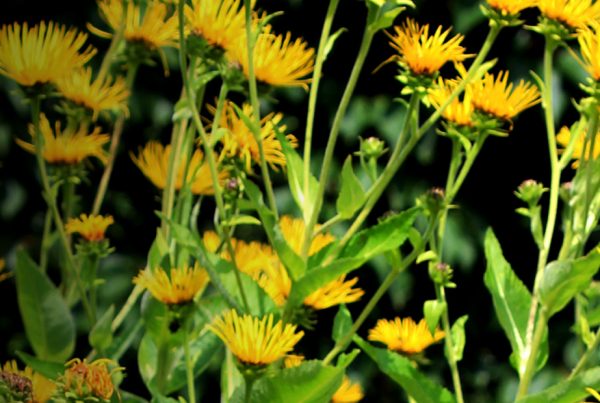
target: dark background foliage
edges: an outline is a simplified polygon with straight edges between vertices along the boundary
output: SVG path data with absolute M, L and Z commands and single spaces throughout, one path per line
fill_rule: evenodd
M 531 178 L 549 183 L 549 166 L 541 109 L 537 107 L 520 114 L 509 138 L 490 138 L 456 200 L 460 208 L 451 212 L 448 229 L 446 258 L 455 270 L 456 289 L 448 291 L 451 321 L 468 313 L 467 346 L 460 366 L 467 402 L 511 401 L 516 389 L 516 374 L 508 363 L 510 348 L 494 316 L 490 297 L 483 284 L 484 261 L 482 241 L 485 228 L 493 227 L 514 270 L 527 285 L 532 284 L 538 251 L 529 235 L 528 223 L 513 211 L 520 205 L 512 193 L 523 180 Z M 166 78 L 160 65 L 141 67 L 130 106 L 131 118 L 126 127 L 103 212 L 114 216 L 116 223 L 107 232 L 117 252 L 105 261 L 100 274 L 106 280 L 101 297 L 101 304 L 122 304 L 131 287 L 131 278 L 143 266 L 159 220 L 153 211 L 159 208 L 159 194 L 132 163 L 129 155 L 152 138 L 167 143 L 170 131 L 170 117 L 181 86 L 175 52 L 167 52 L 172 74 Z M 15 247 L 25 247 L 36 257 L 45 211 L 33 158 L 16 145 L 13 139 L 26 136 L 29 109 L 20 98 L 17 86 L 0 76 L 0 256 L 6 257 L 9 270 L 13 265 Z M 395 99 L 400 96 L 401 85 L 394 79 L 396 69 L 391 63 L 372 73 L 392 52 L 384 33 L 377 34 L 343 127 L 335 166 L 338 171 L 345 156 L 359 149 L 359 137 L 379 136 L 392 145 L 402 123 L 403 108 Z M 315 125 L 316 173 L 331 121 L 355 57 L 367 15 L 363 0 L 342 0 L 333 30 L 345 27 L 325 66 Z M 444 185 L 449 160 L 450 141 L 431 132 L 422 140 L 370 217 L 371 224 L 389 210 L 401 210 L 413 204 L 415 197 L 432 187 Z M 476 0 L 416 0 L 417 10 L 408 10 L 397 22 L 408 15 L 423 23 L 441 24 L 467 36 L 464 43 L 471 54 L 477 52 L 488 29 Z M 4 1 L 0 7 L 0 24 L 52 20 L 85 30 L 86 22 L 101 24 L 93 1 Z M 377 319 L 403 316 L 422 317 L 422 302 L 435 296 L 424 265 L 418 265 L 402 276 L 375 310 L 359 334 L 364 335 Z M 495 69 L 510 69 L 512 79 L 529 78 L 529 70 L 539 71 L 544 40 L 535 34 L 520 28 L 504 30 L 489 56 L 499 60 Z M 257 0 L 258 6 L 270 12 L 284 10 L 284 14 L 272 22 L 278 32 L 290 31 L 316 48 L 327 2 L 312 0 Z M 543 388 L 565 374 L 574 363 L 579 346 L 571 332 L 572 316 L 569 309 L 550 321 L 550 361 L 531 388 Z M 0 283 L 4 304 L 0 321 L 0 363 L 14 356 L 16 350 L 29 351 L 17 307 L 13 280 Z M 559 124 L 571 124 L 576 116 L 570 100 L 582 96 L 576 82 L 583 72 L 563 50 L 557 55 L 556 108 Z M 404 398 L 399 388 L 378 371 L 368 357 L 360 356 L 350 368 L 350 375 L 361 382 L 366 392 L 366 401 L 388 402 Z M 265 108 L 284 112 L 288 128 L 303 142 L 307 95 L 302 89 L 274 90 L 271 95 L 277 102 L 265 102 Z M 331 347 L 329 332 L 336 309 L 319 312 L 317 329 L 306 335 L 299 348 L 309 357 L 323 357 Z M 357 316 L 389 268 L 378 258 L 359 272 L 361 286 L 367 291 L 364 300 L 348 306 Z M 451 381 L 443 357 L 443 347 L 439 344 L 426 351 L 431 364 L 422 369 L 451 389 Z M 121 363 L 127 367 L 126 389 L 141 395 L 148 395 L 138 375 L 134 351 L 129 352 Z M 89 184 L 81 186 L 80 210 L 89 210 L 102 169 L 94 163 L 90 165 Z M 205 401 L 216 401 L 218 393 L 212 385 L 218 381 L 218 358 L 199 384 Z M 282 175 L 275 176 L 277 199 L 283 212 L 297 214 Z M 323 218 L 333 215 L 338 184 L 335 171 L 329 184 Z M 88 347 L 86 337 L 79 338 L 76 353 L 85 356 Z M 90 35 L 89 41 L 103 51 L 108 41 Z M 530 24 L 534 24 L 538 14 L 528 10 L 523 17 Z M 209 226 L 212 218 L 207 206 L 200 226 Z M 219 88 L 212 82 L 206 100 L 212 100 Z

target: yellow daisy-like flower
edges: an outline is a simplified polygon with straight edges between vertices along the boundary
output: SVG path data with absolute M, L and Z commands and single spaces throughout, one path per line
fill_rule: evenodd
M 364 395 L 360 384 L 352 382 L 348 376 L 344 376 L 342 383 L 331 399 L 331 403 L 354 403 L 358 402 L 363 399 Z
M 179 36 L 178 29 L 178 20 L 176 15 L 169 15 L 167 6 L 158 0 L 149 0 L 145 2 L 145 6 L 143 14 L 140 7 L 133 1 L 128 2 L 124 33 L 124 37 L 128 42 L 135 43 L 141 43 L 151 50 L 156 50 L 162 47 L 175 47 Z M 119 30 L 123 17 L 123 0 L 98 0 L 98 6 L 102 16 L 109 26 L 115 31 Z M 112 38 L 112 34 L 101 30 L 88 23 L 88 29 L 96 35 L 108 39 Z
M 42 375 L 34 371 L 29 367 L 25 367 L 25 370 L 20 370 L 15 360 L 5 362 L 0 373 L 12 374 L 28 380 L 31 384 L 31 388 L 33 400 L 32 403 L 45 403 L 49 401 L 56 388 L 56 384 Z
M 499 72 L 497 78 L 487 72 L 482 79 L 470 84 L 472 95 L 472 102 L 475 109 L 493 116 L 496 118 L 509 121 L 524 110 L 540 102 L 540 95 L 537 87 L 529 82 L 521 80 L 515 88 L 512 83 L 508 82 L 509 71 Z
M 67 368 L 64 374 L 59 380 L 63 386 L 65 394 L 74 395 L 82 399 L 91 399 L 95 400 L 102 399 L 108 401 L 113 395 L 115 388 L 111 377 L 114 373 L 122 370 L 124 368 L 118 367 L 109 372 L 108 365 L 115 365 L 116 363 L 109 359 L 99 359 L 92 362 L 88 363 L 86 359 L 82 360 L 78 358 L 75 358 L 66 363 Z
M 193 35 L 199 36 L 203 38 L 212 46 L 226 50 L 231 48 L 240 38 L 245 37 L 245 12 L 243 6 L 243 2 L 239 0 L 224 0 L 220 1 L 208 0 L 192 0 L 192 5 L 185 5 L 185 14 L 188 27 Z
M 70 234 L 74 233 L 78 233 L 88 241 L 93 242 L 104 240 L 106 228 L 115 222 L 114 221 L 112 216 L 93 215 L 81 214 L 79 218 L 69 218 L 65 226 L 66 232 Z
M 537 6 L 542 14 L 549 19 L 557 21 L 573 29 L 582 28 L 600 19 L 600 3 L 592 0 L 537 0 Z
M 128 113 L 127 101 L 129 96 L 129 91 L 123 78 L 119 77 L 113 81 L 108 79 L 98 80 L 92 80 L 92 69 L 88 67 L 76 71 L 71 74 L 56 81 L 56 85 L 62 96 L 73 103 L 81 106 L 92 111 L 94 121 L 100 112 L 110 110 L 115 110 L 122 113 Z
M 251 166 L 253 162 L 259 164 L 260 162 L 260 155 L 258 145 L 253 134 L 236 111 L 232 102 L 227 102 L 223 111 L 221 118 L 220 126 L 228 130 L 221 140 L 223 144 L 223 155 L 239 158 L 247 172 L 251 172 Z M 286 131 L 286 126 L 280 122 L 284 116 L 280 113 L 270 113 L 262 118 L 260 130 L 265 158 L 267 162 L 273 170 L 277 171 L 279 167 L 285 167 L 286 163 L 281 144 L 277 138 L 275 129 L 282 133 Z M 242 113 L 252 120 L 253 114 L 251 104 L 244 103 L 242 107 Z M 292 147 L 297 147 L 298 143 L 296 137 L 291 134 L 287 134 L 286 138 Z M 215 114 L 215 108 L 209 106 L 208 108 L 211 113 Z
M 345 281 L 345 276 L 342 276 L 337 279 L 316 290 L 303 300 L 304 305 L 309 306 L 316 310 L 320 310 L 344 303 L 349 303 L 358 301 L 364 294 L 364 290 L 357 288 L 352 288 L 358 281 L 357 277 L 347 281 Z
M 209 277 L 205 269 L 201 268 L 197 263 L 192 267 L 185 266 L 176 268 L 171 268 L 169 274 L 161 268 L 157 268 L 153 270 L 148 268 L 144 269 L 133 279 L 133 283 L 148 290 L 154 298 L 168 305 L 183 304 L 190 302 L 200 293 L 204 290 L 209 281 Z
M 524 9 L 536 6 L 540 0 L 487 0 L 487 3 L 495 10 L 500 12 L 504 15 L 515 15 L 519 13 Z
M 279 224 L 284 238 L 293 251 L 299 254 L 301 253 L 302 243 L 305 231 L 305 224 L 303 220 L 286 215 L 281 217 Z M 335 237 L 329 233 L 320 233 L 314 237 L 308 251 L 309 256 L 313 255 L 326 246 L 334 241 Z M 315 232 L 321 227 L 319 225 L 315 226 Z
M 583 66 L 585 69 L 595 81 L 600 81 L 600 23 L 594 23 L 588 28 L 580 30 L 577 35 L 580 46 L 581 54 L 583 58 Z
M 387 33 L 391 40 L 390 46 L 398 52 L 398 55 L 392 56 L 391 60 L 396 60 L 401 65 L 407 68 L 415 75 L 425 75 L 429 76 L 439 71 L 442 66 L 448 62 L 460 62 L 471 56 L 464 53 L 466 49 L 460 45 L 464 37 L 458 34 L 448 40 L 450 29 L 443 31 L 439 25 L 434 34 L 430 35 L 429 25 L 419 26 L 413 19 L 407 19 L 403 26 L 398 26 L 394 27 L 395 35 Z
M 436 329 L 433 335 L 430 332 L 424 319 L 417 324 L 410 318 L 401 319 L 397 317 L 393 320 L 388 320 L 382 319 L 378 320 L 375 327 L 369 331 L 368 339 L 372 341 L 378 341 L 387 345 L 388 349 L 407 354 L 416 354 L 421 352 L 432 344 L 441 340 L 445 335 L 443 331 Z
M 277 35 L 271 32 L 271 26 L 267 26 L 256 41 L 253 58 L 255 75 L 258 80 L 274 86 L 299 86 L 307 89 L 310 79 L 304 78 L 313 71 L 314 63 L 314 49 L 309 47 L 300 37 L 293 41 L 289 32 L 285 35 Z M 240 64 L 244 72 L 248 77 L 249 69 L 247 45 L 245 36 L 235 42 L 229 50 L 229 58 Z
M 171 152 L 171 145 L 164 146 L 156 141 L 151 141 L 145 145 L 137 157 L 134 154 L 130 154 L 133 161 L 147 178 L 158 188 L 163 190 L 166 185 L 168 172 L 169 157 Z M 215 194 L 208 164 L 204 159 L 204 155 L 201 150 L 197 149 L 193 152 L 189 165 L 189 169 L 186 176 L 184 172 L 187 160 L 181 159 L 175 183 L 175 187 L 178 191 L 183 187 L 185 178 L 185 183 L 190 184 L 191 190 L 193 194 L 211 195 Z M 229 175 L 227 171 L 221 171 L 219 174 L 219 182 L 222 184 Z
M 73 165 L 81 163 L 85 159 L 91 157 L 96 157 L 104 164 L 107 159 L 107 154 L 103 147 L 110 139 L 109 135 L 100 133 L 101 129 L 97 126 L 90 134 L 85 126 L 76 129 L 72 128 L 66 128 L 63 132 L 59 121 L 55 122 L 55 127 L 53 131 L 49 121 L 44 114 L 40 114 L 40 131 L 43 137 L 43 156 L 46 161 L 51 164 L 60 164 Z M 17 143 L 28 152 L 35 153 L 35 146 L 17 138 Z M 35 135 L 35 129 L 33 125 L 29 125 L 29 133 L 33 138 Z
M 22 25 L 16 23 L 1 27 L 0 32 L 0 74 L 7 76 L 23 86 L 32 86 L 52 82 L 70 74 L 72 70 L 81 67 L 92 58 L 96 51 L 90 46 L 81 52 L 87 38 L 87 34 L 55 24 L 42 22 L 30 29 L 26 23 Z
M 448 121 L 460 126 L 473 126 L 472 116 L 474 109 L 471 100 L 471 87 L 467 86 L 464 92 L 462 101 L 457 97 L 445 108 L 442 114 L 443 118 Z M 439 78 L 437 85 L 429 90 L 428 99 L 435 108 L 439 109 L 446 101 L 450 96 L 458 84 L 457 80 L 445 80 Z
M 584 161 L 588 160 L 590 150 L 585 150 L 585 156 L 584 153 L 584 147 L 585 133 L 583 130 L 579 137 L 575 142 L 571 158 L 575 160 L 572 165 L 574 169 L 578 168 L 582 157 Z M 567 147 L 571 140 L 572 134 L 567 126 L 561 128 L 556 137 L 557 143 L 564 147 Z M 595 159 L 600 156 L 600 131 L 596 133 L 596 138 L 594 144 L 594 148 L 592 151 L 592 158 Z
M 272 314 L 261 319 L 248 315 L 239 316 L 236 311 L 231 309 L 215 320 L 208 328 L 219 337 L 240 362 L 251 365 L 267 365 L 284 357 L 288 352 L 292 351 L 294 347 L 303 336 L 303 331 L 296 332 L 296 325 L 285 324 L 281 321 L 275 322 Z

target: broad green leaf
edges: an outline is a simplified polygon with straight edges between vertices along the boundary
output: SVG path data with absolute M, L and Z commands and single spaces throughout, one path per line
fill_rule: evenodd
M 341 257 L 359 257 L 368 260 L 389 250 L 395 249 L 401 246 L 407 238 L 411 230 L 412 225 L 420 211 L 420 208 L 411 208 L 393 216 L 389 217 L 375 225 L 359 232 L 352 237 L 341 253 Z
M 355 174 L 352 167 L 352 161 L 351 156 L 348 156 L 344 163 L 341 174 L 341 188 L 336 203 L 337 211 L 343 219 L 351 218 L 354 214 L 364 203 L 366 199 L 366 194 L 358 178 Z
M 464 349 L 466 341 L 465 330 L 465 324 L 468 318 L 468 315 L 466 315 L 459 317 L 452 326 L 450 331 L 453 344 L 454 354 L 455 359 L 458 363 L 458 361 L 462 360 L 463 354 Z
M 517 403 L 567 403 L 580 402 L 590 394 L 585 389 L 588 387 L 595 389 L 600 389 L 600 367 L 596 367 L 583 372 L 569 380 L 565 380 L 538 393 L 517 400 Z
M 75 344 L 75 328 L 73 318 L 67 304 L 56 287 L 39 269 L 24 250 L 18 250 L 16 265 L 16 283 L 19 308 L 27 337 L 37 357 L 47 361 L 63 362 L 72 355 Z
M 347 308 L 345 304 L 341 304 L 338 309 L 338 312 L 335 317 L 332 332 L 332 338 L 337 344 L 346 335 L 352 326 L 353 322 L 352 317 L 350 312 Z
M 271 244 L 277 253 L 279 257 L 291 278 L 295 280 L 301 277 L 306 272 L 306 267 L 300 256 L 295 253 L 285 240 L 273 213 L 264 203 L 262 195 L 258 187 L 250 181 L 244 181 L 245 191 L 257 212 Z
M 264 376 L 255 383 L 252 389 L 250 403 L 321 403 L 328 402 L 341 384 L 344 373 L 342 368 L 323 365 L 319 360 L 305 361 L 299 366 L 292 368 L 285 368 L 272 375 L 268 374 Z
M 503 256 L 501 246 L 490 228 L 485 235 L 485 252 L 487 263 L 486 271 L 484 277 L 484 282 L 492 297 L 496 315 L 511 345 L 513 354 L 511 359 L 520 377 L 524 372 L 527 359 L 526 342 L 526 335 L 529 316 L 529 309 L 531 305 L 531 295 L 529 291 L 513 271 L 510 265 Z M 544 340 L 541 346 L 538 358 L 538 368 L 542 366 L 547 356 L 547 336 L 544 336 Z
M 540 301 L 546 309 L 549 317 L 563 309 L 568 302 L 580 292 L 589 286 L 592 278 L 600 267 L 600 251 L 595 249 L 586 256 L 573 260 L 558 261 L 552 262 L 545 267 L 539 290 Z
M 423 310 L 426 323 L 431 334 L 434 334 L 435 330 L 437 327 L 441 316 L 445 311 L 447 306 L 445 302 L 441 302 L 437 300 L 429 300 L 424 303 Z
M 374 347 L 359 337 L 355 335 L 354 340 L 366 354 L 370 356 L 378 366 L 380 370 L 397 383 L 417 402 L 422 403 L 453 403 L 456 401 L 454 396 L 446 389 L 432 381 L 423 374 L 413 365 L 412 361 L 396 353 L 383 349 Z
M 111 346 L 113 340 L 113 336 L 111 327 L 115 309 L 114 310 L 114 305 L 111 305 L 96 323 L 92 329 L 89 335 L 89 342 L 92 347 L 100 351 L 104 351 Z
M 54 380 L 58 378 L 64 371 L 65 367 L 63 362 L 60 363 L 48 361 L 41 360 L 26 353 L 17 350 L 16 354 L 24 363 L 34 371 L 39 373 L 49 379 Z

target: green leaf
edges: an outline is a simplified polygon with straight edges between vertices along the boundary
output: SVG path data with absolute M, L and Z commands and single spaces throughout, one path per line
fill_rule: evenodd
M 258 213 L 263 226 L 271 244 L 275 250 L 291 278 L 295 280 L 301 277 L 306 272 L 306 267 L 300 256 L 295 253 L 285 240 L 273 213 L 264 203 L 262 195 L 258 187 L 251 181 L 245 179 L 244 184 L 246 193 Z
M 589 394 L 585 389 L 588 387 L 595 389 L 600 389 L 600 368 L 597 367 L 583 372 L 569 380 L 565 380 L 538 393 L 517 400 L 517 403 L 570 403 L 583 401 Z
M 327 42 L 325 46 L 323 58 L 323 60 L 326 60 L 328 56 L 332 49 L 335 42 L 343 32 L 347 31 L 347 29 L 345 28 L 340 28 L 333 34 L 328 37 Z
M 424 317 L 430 332 L 433 335 L 438 325 L 441 315 L 445 312 L 447 305 L 445 302 L 441 302 L 437 300 L 429 300 L 425 302 L 423 307 Z
M 96 323 L 90 332 L 89 337 L 89 342 L 92 347 L 99 351 L 104 351 L 111 346 L 113 339 L 113 335 L 111 327 L 115 309 L 113 304 L 109 308 Z
M 396 353 L 383 349 L 374 347 L 359 337 L 355 335 L 354 340 L 366 354 L 370 356 L 378 366 L 380 370 L 397 383 L 417 402 L 422 403 L 453 403 L 456 401 L 454 396 L 446 389 L 432 381 L 414 367 L 412 362 L 408 359 Z
M 16 351 L 16 354 L 24 363 L 35 371 L 41 374 L 47 378 L 53 380 L 57 379 L 64 371 L 65 367 L 63 363 L 54 362 L 41 360 L 26 353 L 20 351 Z
M 540 282 L 539 293 L 540 300 L 546 310 L 549 317 L 563 309 L 569 301 L 589 285 L 593 276 L 597 272 L 600 267 L 600 251 L 595 249 L 586 256 L 574 260 L 558 261 L 552 262 L 545 267 L 541 283 Z
M 73 354 L 75 343 L 75 328 L 72 315 L 65 301 L 56 287 L 39 269 L 35 263 L 24 250 L 17 250 L 16 280 L 18 304 L 27 337 L 37 357 L 47 361 L 63 362 Z
M 157 229 L 155 239 L 152 244 L 149 251 L 148 256 L 148 267 L 155 268 L 161 266 L 163 259 L 168 255 L 169 251 L 169 247 L 161 229 Z
M 268 374 L 257 381 L 252 388 L 250 402 L 257 403 L 319 403 L 328 402 L 341 384 L 344 373 L 342 368 L 323 365 L 319 360 L 304 361 L 300 366 L 283 369 L 273 375 Z
M 336 366 L 344 369 L 348 367 L 360 353 L 360 349 L 355 348 L 351 352 L 347 354 L 345 353 L 341 353 L 338 357 Z
M 366 194 L 358 178 L 355 174 L 352 167 L 352 161 L 351 156 L 348 156 L 344 163 L 341 174 L 341 188 L 336 203 L 336 207 L 338 212 L 343 219 L 351 218 L 358 209 L 362 206 L 366 199 Z
M 485 252 L 487 263 L 486 271 L 484 277 L 484 282 L 492 297 L 496 315 L 511 345 L 513 354 L 511 359 L 520 377 L 524 372 L 527 359 L 526 342 L 526 335 L 529 316 L 529 309 L 531 305 L 531 295 L 529 291 L 513 271 L 510 265 L 503 256 L 500 244 L 490 228 L 485 235 Z M 547 356 L 547 331 L 540 349 L 538 359 L 538 367 L 542 366 Z
M 368 260 L 389 250 L 395 249 L 401 246 L 407 238 L 411 230 L 412 225 L 420 211 L 419 208 L 414 207 L 398 214 L 387 218 L 372 227 L 359 232 L 352 237 L 341 253 L 341 257 L 359 257 Z
M 464 349 L 466 341 L 465 331 L 464 327 L 466 322 L 468 318 L 468 315 L 466 315 L 459 317 L 452 326 L 450 331 L 453 344 L 453 352 L 456 362 L 462 360 L 463 354 Z
M 338 344 L 344 336 L 348 333 L 353 324 L 352 316 L 350 312 L 347 308 L 345 304 L 341 304 L 338 309 L 338 312 L 335 317 L 332 332 L 332 339 Z

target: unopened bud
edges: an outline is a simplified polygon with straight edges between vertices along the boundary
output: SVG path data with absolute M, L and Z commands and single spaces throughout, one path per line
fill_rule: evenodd
M 429 266 L 429 274 L 431 279 L 437 284 L 444 286 L 448 286 L 452 280 L 453 272 L 452 268 L 448 264 L 441 262 L 432 262 Z
M 542 184 L 532 179 L 528 179 L 523 182 L 522 183 L 515 192 L 515 194 L 518 198 L 526 203 L 530 206 L 534 206 L 538 204 L 539 200 L 544 192 L 548 191 Z
M 381 140 L 372 136 L 365 139 L 360 138 L 360 152 L 363 157 L 368 160 L 371 159 L 377 159 L 381 156 L 386 152 L 385 143 Z
M 444 208 L 445 204 L 445 193 L 444 189 L 438 187 L 434 187 L 429 190 L 424 194 L 417 198 L 416 205 L 421 207 L 425 209 L 426 213 L 432 215 L 437 214 L 440 210 Z

